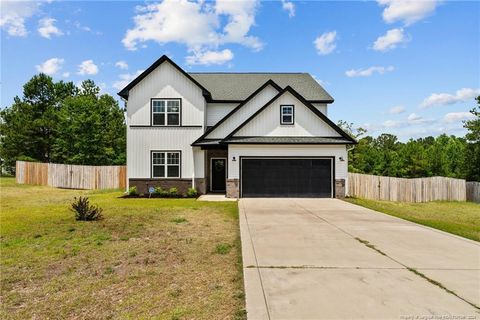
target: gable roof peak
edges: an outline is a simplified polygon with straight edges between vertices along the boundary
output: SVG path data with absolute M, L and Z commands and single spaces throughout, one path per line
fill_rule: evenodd
M 283 89 L 276 83 L 271 79 L 265 82 L 265 83 L 252 93 L 241 103 L 221 119 L 216 124 L 205 131 L 192 145 L 195 145 L 204 139 L 224 122 L 233 115 L 239 110 L 253 98 L 266 88 L 266 87 L 270 85 L 271 86 L 279 92 L 281 92 L 285 89 Z
M 237 132 L 269 106 L 274 103 L 277 99 L 287 92 L 291 93 L 294 97 L 298 99 L 302 104 L 312 111 L 315 115 L 321 119 L 328 125 L 337 132 L 340 136 L 353 143 L 357 145 L 357 141 L 349 135 L 342 129 L 321 112 L 301 95 L 294 89 L 288 85 L 287 86 L 263 106 L 236 128 L 228 135 L 222 140 L 224 142 L 233 137 Z
M 210 92 L 196 80 L 188 73 L 186 72 L 166 55 L 164 54 L 143 72 L 132 81 L 124 88 L 119 92 L 117 94 L 128 101 L 129 91 L 131 89 L 158 67 L 165 62 L 168 62 L 202 90 L 202 94 L 207 97 L 211 96 Z

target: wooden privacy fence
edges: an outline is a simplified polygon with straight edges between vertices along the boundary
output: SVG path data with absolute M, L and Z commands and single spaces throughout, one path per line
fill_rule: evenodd
M 61 188 L 78 189 L 122 189 L 126 188 L 126 166 L 94 166 L 72 165 L 48 163 L 38 163 L 32 162 L 16 161 L 16 182 L 22 184 L 45 185 Z
M 480 203 L 480 182 L 466 182 L 466 195 L 467 201 L 471 201 L 475 202 Z
M 438 201 L 442 200 L 447 201 L 466 201 L 467 188 L 465 180 L 443 177 L 439 177 L 417 178 L 411 179 L 369 175 L 354 173 L 349 173 L 348 186 L 348 195 L 361 198 L 376 200 L 380 200 L 404 202 L 421 202 Z

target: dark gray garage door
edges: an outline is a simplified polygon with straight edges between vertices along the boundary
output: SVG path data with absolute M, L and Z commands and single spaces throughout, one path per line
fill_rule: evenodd
M 332 197 L 332 159 L 318 158 L 298 159 L 276 158 L 249 158 L 241 160 L 241 187 L 242 197 Z

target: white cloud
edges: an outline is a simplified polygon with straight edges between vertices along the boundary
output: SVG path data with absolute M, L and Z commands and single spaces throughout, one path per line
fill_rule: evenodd
M 62 77 L 67 78 L 70 76 L 70 72 L 64 72 L 63 74 L 62 72 Z
M 407 117 L 407 121 L 410 123 L 417 123 L 422 121 L 423 119 L 424 118 L 414 113 L 412 113 Z
M 404 107 L 400 105 L 399 106 L 395 106 L 389 109 L 388 113 L 391 114 L 398 114 L 402 113 L 406 111 Z
M 381 66 L 372 66 L 372 67 L 365 69 L 352 69 L 345 72 L 346 76 L 351 77 L 368 77 L 374 74 L 374 73 L 383 74 L 387 72 L 390 72 L 394 70 L 394 67 L 392 66 L 385 67 Z
M 79 65 L 78 66 L 78 74 L 83 75 L 94 75 L 98 73 L 98 66 L 92 61 L 94 60 L 85 60 Z
M 0 28 L 6 30 L 9 36 L 21 37 L 25 37 L 28 33 L 28 32 L 25 26 L 26 20 L 31 17 L 37 12 L 39 7 L 42 4 L 28 1 L 5 1 L 1 0 L 0 3 Z
M 63 35 L 63 32 L 54 25 L 56 21 L 56 19 L 50 18 L 44 18 L 39 21 L 39 26 L 37 30 L 42 37 L 50 39 L 52 35 L 58 36 Z
M 88 26 L 83 25 L 78 21 L 74 21 L 73 24 L 77 29 L 82 31 L 91 33 L 97 35 L 102 35 L 103 33 L 99 31 L 95 31 L 93 30 Z
M 402 120 L 398 121 L 394 120 L 386 120 L 386 121 L 382 123 L 382 127 L 385 128 L 404 128 L 421 125 L 431 124 L 437 121 L 430 119 L 425 119 L 421 116 L 414 113 L 411 113 L 407 118 L 406 120 Z
M 186 63 L 189 65 L 211 65 L 215 64 L 218 65 L 223 64 L 232 60 L 234 56 L 230 49 L 225 49 L 221 51 L 193 51 L 191 55 L 186 57 Z
M 294 3 L 290 1 L 282 0 L 282 6 L 283 10 L 287 11 L 290 18 L 295 16 L 295 5 Z
M 128 65 L 125 60 L 120 60 L 115 63 L 115 67 L 117 67 L 123 70 L 124 70 L 128 69 Z
M 212 52 L 217 51 L 219 46 L 231 43 L 240 44 L 257 51 L 263 48 L 262 42 L 256 37 L 249 34 L 250 30 L 255 23 L 255 16 L 259 1 L 240 1 L 218 0 L 214 3 L 202 1 L 194 2 L 183 0 L 165 0 L 159 3 L 137 6 L 137 14 L 134 18 L 134 27 L 127 31 L 122 41 L 125 47 L 130 50 L 136 50 L 139 46 L 143 46 L 145 42 L 154 41 L 162 45 L 170 42 L 174 42 L 186 45 L 189 52 Z
M 448 113 L 444 116 L 443 121 L 447 123 L 450 123 L 459 121 L 463 120 L 467 120 L 475 118 L 475 117 L 472 113 L 468 112 L 451 112 L 453 113 Z
M 382 15 L 383 19 L 387 23 L 393 23 L 398 21 L 402 21 L 407 26 L 419 21 L 433 13 L 439 2 L 434 0 L 377 0 L 380 6 L 386 7 L 385 8 Z
M 53 75 L 55 74 L 61 69 L 64 62 L 64 59 L 58 58 L 52 58 L 47 60 L 41 64 L 36 66 L 37 71 L 49 75 Z
M 87 32 L 91 32 L 91 28 L 87 26 L 82 25 L 79 21 L 76 21 L 73 23 L 76 28 L 83 31 Z
M 256 37 L 248 35 L 249 30 L 255 23 L 255 15 L 260 1 L 252 0 L 237 1 L 225 0 L 216 0 L 215 11 L 218 16 L 226 15 L 228 18 L 228 22 L 223 29 L 223 34 L 221 37 L 221 43 L 239 43 L 257 51 L 262 49 L 263 45 L 260 40 Z
M 404 35 L 404 30 L 401 28 L 397 28 L 388 30 L 386 34 L 377 38 L 373 45 L 373 50 L 384 52 L 396 48 L 398 45 L 409 41 L 408 37 Z
M 396 128 L 401 126 L 402 124 L 401 122 L 392 120 L 387 120 L 382 123 L 383 127 L 388 128 Z
M 337 34 L 335 30 L 330 32 L 326 32 L 324 33 L 320 36 L 315 39 L 314 43 L 316 48 L 319 55 L 327 55 L 334 51 L 336 47 L 336 43 L 335 42 Z
M 428 97 L 424 99 L 420 106 L 422 108 L 426 108 L 431 107 L 435 105 L 447 105 L 454 104 L 460 102 L 466 102 L 473 99 L 480 94 L 480 89 L 467 88 L 463 88 L 456 91 L 454 95 L 446 93 L 433 93 Z
M 133 80 L 141 74 L 144 70 L 137 70 L 135 73 L 131 74 L 128 73 L 119 75 L 119 79 L 113 83 L 112 87 L 118 90 L 122 90 L 125 87 Z

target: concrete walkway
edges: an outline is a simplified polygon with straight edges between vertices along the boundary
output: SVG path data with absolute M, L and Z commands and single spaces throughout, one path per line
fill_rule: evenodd
M 202 195 L 196 200 L 201 201 L 222 202 L 227 201 L 237 201 L 237 199 L 235 198 L 228 198 L 224 195 L 226 194 L 206 194 Z
M 383 214 L 336 199 L 241 199 L 239 203 L 242 246 L 248 319 L 462 319 L 480 319 L 480 275 L 480 245 L 476 242 Z

